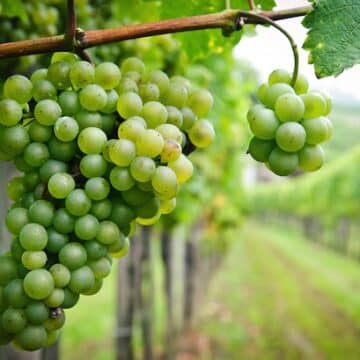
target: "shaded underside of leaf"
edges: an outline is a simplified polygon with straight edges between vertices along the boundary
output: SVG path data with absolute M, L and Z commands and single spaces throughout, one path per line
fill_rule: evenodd
M 303 48 L 310 51 L 309 62 L 314 64 L 316 74 L 318 78 L 334 75 L 338 75 L 346 69 L 356 64 L 360 63 L 360 0 L 317 0 L 313 2 L 314 9 L 303 19 L 303 25 L 310 30 L 303 45 Z

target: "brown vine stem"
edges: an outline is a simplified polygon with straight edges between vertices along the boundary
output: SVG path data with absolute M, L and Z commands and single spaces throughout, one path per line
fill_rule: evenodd
M 36 39 L 0 44 L 0 58 L 6 58 L 59 51 L 70 51 L 80 49 L 85 49 L 96 46 L 113 42 L 170 33 L 209 29 L 227 29 L 231 28 L 236 29 L 236 23 L 241 16 L 246 24 L 262 24 L 267 22 L 262 19 L 251 17 L 252 12 L 246 12 L 238 10 L 226 10 L 221 12 L 197 16 L 166 20 L 155 22 L 120 27 L 112 29 L 83 31 L 77 38 L 76 43 L 69 46 L 66 35 L 61 35 Z M 311 10 L 311 6 L 307 6 L 278 11 L 257 12 L 258 15 L 274 20 L 278 20 L 302 16 L 306 15 Z
M 250 10 L 254 10 L 256 8 L 255 1 L 253 0 L 248 0 L 249 8 Z
M 73 48 L 75 44 L 76 30 L 76 14 L 75 9 L 74 0 L 68 0 L 67 3 L 67 19 L 65 35 L 65 40 L 67 44 L 70 48 Z

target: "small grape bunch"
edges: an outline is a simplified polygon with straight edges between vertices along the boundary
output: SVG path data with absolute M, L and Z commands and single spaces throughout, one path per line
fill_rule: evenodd
M 332 102 L 329 96 L 325 92 L 308 91 L 309 86 L 306 77 L 300 74 L 292 87 L 291 82 L 291 75 L 287 71 L 279 69 L 271 72 L 267 83 L 262 84 L 259 88 L 257 95 L 261 103 L 252 106 L 248 112 L 247 117 L 251 131 L 254 135 L 250 142 L 248 152 L 256 161 L 263 162 L 274 173 L 280 176 L 286 176 L 292 174 L 299 168 L 307 172 L 315 171 L 321 168 L 325 160 L 325 152 L 320 144 L 330 139 L 332 135 L 332 123 L 326 116 L 331 112 Z

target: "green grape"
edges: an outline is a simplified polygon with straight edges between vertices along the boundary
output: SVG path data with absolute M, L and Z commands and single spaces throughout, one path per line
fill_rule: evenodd
M 48 80 L 52 82 L 56 88 L 63 90 L 69 88 L 71 85 L 70 77 L 69 77 L 71 66 L 72 65 L 65 61 L 60 61 L 58 62 L 53 63 L 48 67 L 47 80 Z
M 102 130 L 95 127 L 89 127 L 82 130 L 79 135 L 77 142 L 80 149 L 83 153 L 88 154 L 97 154 L 101 153 L 106 143 L 107 139 L 106 134 Z
M 3 293 L 4 299 L 8 306 L 10 306 L 14 308 L 24 308 L 30 301 L 30 299 L 26 293 L 24 289 L 23 279 L 13 279 L 4 286 Z
M 294 93 L 293 89 L 290 85 L 282 83 L 276 83 L 276 84 L 269 86 L 269 87 L 266 92 L 264 102 L 267 108 L 274 109 L 276 101 L 280 96 L 285 94 L 288 93 Z
M 159 90 L 161 95 L 165 93 L 167 90 L 170 84 L 170 81 L 167 75 L 167 74 L 160 70 L 153 70 L 155 71 L 151 71 L 148 75 L 148 81 L 151 83 L 156 84 Z
M 18 207 L 19 208 L 14 208 L 9 210 L 6 216 L 5 220 L 7 228 L 11 233 L 16 235 L 19 234 L 23 226 L 30 222 L 28 210 L 24 208 Z
M 16 278 L 18 274 L 17 267 L 17 263 L 12 258 L 8 256 L 4 255 L 0 256 L 0 286 L 4 286 L 6 285 L 12 280 Z
M 145 70 L 145 66 L 143 62 L 139 59 L 135 57 L 129 57 L 123 61 L 121 65 L 121 69 L 122 73 L 133 71 L 137 72 L 142 75 L 143 74 Z
M 44 303 L 51 308 L 56 308 L 60 306 L 63 303 L 64 299 L 64 293 L 63 289 L 54 288 L 54 289 L 50 295 L 44 300 Z
M 71 277 L 71 274 L 68 268 L 62 264 L 58 263 L 56 263 L 50 267 L 49 271 L 51 274 L 54 280 L 54 284 L 56 288 L 63 288 L 68 285 L 69 282 Z
M 166 105 L 170 105 L 174 106 L 178 108 L 184 108 L 188 100 L 188 92 L 185 86 L 175 83 L 171 83 L 173 84 L 170 84 L 163 97 L 164 102 Z
M 100 110 L 106 106 L 108 98 L 106 93 L 104 89 L 100 86 L 95 84 L 87 85 L 79 92 L 79 99 L 81 106 L 85 109 L 89 111 L 96 111 Z
M 146 122 L 148 128 L 155 128 L 160 125 L 166 123 L 168 115 L 168 113 L 166 107 L 159 102 L 155 101 L 150 101 L 146 103 L 145 103 L 142 109 L 141 115 L 142 117 Z
M 140 157 L 137 157 L 131 162 L 130 169 L 131 176 L 137 181 L 140 182 L 147 182 L 151 180 L 151 178 L 155 171 L 156 165 L 154 161 L 151 159 L 152 158 L 139 156 Z
M 39 174 L 35 171 L 31 171 L 33 172 L 29 172 L 24 175 L 24 181 L 26 188 L 30 191 L 34 190 L 40 182 L 40 178 Z
M 137 137 L 144 133 L 146 126 L 146 121 L 142 122 L 143 119 L 139 117 L 135 116 L 130 118 L 122 123 L 120 125 L 118 129 L 118 137 L 121 139 L 126 139 L 130 140 L 134 142 L 136 141 Z
M 10 249 L 11 255 L 14 260 L 19 263 L 21 260 L 22 254 L 24 251 L 19 241 L 18 237 L 14 237 L 16 238 L 13 238 L 10 245 Z M 0 310 L 1 308 L 1 289 L 0 291 Z
M 29 134 L 32 141 L 37 142 L 43 143 L 47 142 L 51 138 L 53 131 L 52 132 L 52 127 L 50 126 L 43 125 L 36 121 L 34 121 L 30 124 L 29 129 Z
M 152 193 L 148 192 L 142 190 L 136 186 L 134 186 L 134 187 L 126 191 L 122 192 L 122 197 L 125 202 L 129 205 L 134 206 L 138 206 L 145 203 L 153 197 Z
M 26 317 L 29 323 L 33 325 L 41 325 L 49 316 L 49 310 L 47 306 L 42 302 L 40 301 L 32 301 L 26 306 L 25 311 Z
M 60 263 L 70 270 L 73 270 L 79 268 L 85 264 L 87 260 L 87 254 L 85 249 L 83 245 L 79 243 L 75 242 L 72 242 L 67 244 L 60 250 L 59 255 L 58 254 Z
M 77 216 L 81 216 L 86 215 L 89 211 L 91 207 L 91 201 L 87 195 L 86 194 L 84 190 L 80 189 L 75 189 L 66 197 L 65 204 L 66 210 L 72 215 Z
M 161 155 L 161 162 L 163 163 L 167 163 L 176 161 L 180 156 L 182 152 L 182 149 L 180 144 L 174 140 L 170 139 L 166 139 L 164 143 L 164 147 L 160 155 Z
M 114 203 L 112 209 L 111 215 L 109 219 L 110 220 L 115 223 L 121 229 L 126 227 L 135 219 L 136 215 L 134 212 L 134 210 L 130 207 L 122 203 Z
M 24 173 L 29 173 L 33 172 L 33 168 L 27 164 L 26 163 L 23 157 L 24 156 L 18 156 L 14 159 L 14 163 L 15 165 L 17 170 Z
M 45 200 L 36 200 L 30 207 L 28 212 L 30 221 L 34 223 L 37 223 L 45 227 L 47 227 L 51 225 L 54 217 L 55 209 L 54 205 L 50 202 Z
M 103 88 L 107 90 L 113 89 L 118 86 L 121 78 L 121 74 L 120 70 L 116 64 L 109 62 L 105 62 L 98 65 L 95 70 L 95 83 L 99 85 Z
M 323 120 L 326 124 L 328 129 L 327 134 L 326 141 L 330 139 L 332 137 L 333 129 L 333 125 L 330 119 L 325 117 L 322 117 Z
M 19 237 L 20 243 L 23 248 L 27 250 L 34 251 L 39 251 L 45 248 L 48 241 L 48 238 L 46 230 L 42 225 L 35 223 L 29 223 L 24 226 L 20 232 Z
M 39 325 L 37 326 L 29 325 L 16 334 L 14 341 L 16 345 L 17 345 L 22 349 L 26 351 L 34 351 L 46 346 L 47 340 L 47 333 L 44 327 Z
M 163 124 L 158 126 L 157 126 L 155 130 L 159 132 L 162 136 L 164 140 L 173 140 L 179 143 L 183 142 L 182 141 L 182 133 L 175 125 L 169 124 Z
M 48 148 L 45 144 L 41 143 L 33 142 L 28 145 L 27 146 L 24 151 L 24 159 L 27 164 L 33 167 L 40 167 L 49 159 L 50 155 Z
M 71 142 L 64 142 L 59 140 L 54 136 L 49 140 L 48 145 L 49 151 L 52 158 L 60 161 L 67 162 L 68 162 L 74 158 L 77 149 L 76 147 L 76 143 L 75 141 Z
M 213 105 L 213 98 L 211 94 L 208 90 L 202 89 L 191 94 L 189 101 L 189 105 L 195 114 L 199 117 L 203 117 L 207 115 L 210 111 Z
M 60 306 L 64 309 L 67 309 L 72 307 L 75 306 L 79 299 L 79 294 L 73 292 L 67 288 L 64 288 L 64 301 L 62 305 Z
M 101 128 L 102 126 L 102 117 L 100 113 L 98 112 L 91 112 L 84 110 L 81 111 L 75 115 L 75 118 L 79 126 L 80 130 L 82 130 L 86 128 L 91 127 Z
M 285 152 L 278 148 L 276 148 L 270 153 L 269 160 L 269 166 L 272 171 L 276 174 L 280 176 L 286 176 L 292 174 L 297 168 L 299 163 L 299 159 L 297 153 L 289 153 Z
M 136 149 L 135 145 L 132 141 L 125 139 L 114 140 L 109 146 L 108 153 L 111 161 L 116 165 L 121 167 L 125 167 L 129 166 L 132 161 L 136 156 Z
M 91 240 L 96 237 L 97 234 L 99 230 L 99 223 L 98 219 L 94 216 L 90 214 L 88 214 L 78 218 L 75 223 L 75 233 L 78 238 L 82 240 Z
M 145 218 L 137 217 L 136 220 L 137 223 L 144 226 L 150 226 L 154 224 L 160 220 L 161 214 L 160 209 L 157 214 L 154 217 L 150 218 Z
M 41 80 L 45 80 L 47 79 L 47 75 L 48 71 L 46 68 L 42 68 L 35 70 L 32 74 L 30 78 L 30 82 L 31 81 L 33 85 L 38 81 Z
M 139 84 L 141 80 L 141 74 L 139 72 L 135 71 L 129 71 L 123 74 L 124 78 L 128 78 L 132 80 L 137 84 Z
M 254 137 L 253 137 L 250 142 L 248 151 L 253 158 L 257 161 L 266 163 L 267 161 L 268 163 L 269 156 L 273 149 L 275 148 L 276 144 L 273 140 L 264 140 Z
M 117 105 L 119 96 L 115 89 L 111 89 L 113 90 L 107 91 L 107 101 L 105 107 L 104 106 L 101 110 L 102 113 L 109 114 L 115 112 L 117 108 Z
M 5 128 L 1 131 L 0 128 L 0 143 L 4 148 L 8 152 L 15 155 L 20 154 L 24 151 L 25 147 L 29 144 L 30 140 L 29 134 L 28 134 L 27 130 L 20 125 L 16 125 L 16 126 Z
M 299 166 L 302 170 L 310 172 L 315 171 L 321 168 L 323 165 L 325 161 L 325 154 L 323 148 L 319 145 L 305 145 L 303 149 L 299 152 Z
M 79 112 L 80 112 L 81 108 L 81 107 L 78 95 L 79 94 L 74 91 L 64 91 L 59 95 L 58 100 L 58 102 L 62 110 L 62 114 L 65 116 L 73 116 Z
M 306 132 L 306 142 L 309 144 L 314 145 L 320 143 L 321 143 L 327 140 L 329 135 L 329 127 L 327 119 L 323 117 L 318 117 L 320 118 L 315 118 L 304 120 L 302 121 L 302 125 L 304 128 Z
M 9 99 L 5 99 L 0 101 L 0 124 L 4 125 L 5 126 L 14 126 L 19 123 L 22 118 L 23 112 L 21 106 L 15 100 Z
M 112 136 L 114 132 L 117 119 L 116 120 L 116 115 L 113 113 L 109 114 L 102 114 L 101 119 L 101 129 L 105 132 L 108 137 Z
M 21 331 L 26 325 L 27 320 L 26 319 L 25 311 L 21 309 L 17 309 L 9 308 L 4 311 L 4 312 L 1 317 L 1 322 L 3 327 L 7 332 L 12 333 L 17 333 Z
M 304 119 L 310 119 L 319 117 L 326 114 L 327 109 L 327 105 L 326 100 L 318 93 L 312 92 L 305 94 L 301 95 L 301 97 L 303 101 L 305 106 Z
M 124 256 L 128 253 L 130 246 L 129 238 L 125 238 L 122 245 L 120 249 L 116 248 L 112 251 L 113 246 L 110 246 L 109 249 L 110 252 L 112 257 L 115 258 L 120 258 Z
M 137 154 L 141 156 L 145 156 L 153 158 L 161 154 L 164 146 L 164 141 L 161 135 L 158 131 L 151 129 L 147 129 L 139 135 L 136 141 L 136 146 Z
M 143 101 L 145 102 L 156 101 L 158 100 L 160 96 L 160 92 L 159 88 L 156 84 L 150 83 L 144 83 L 146 84 L 141 84 L 139 87 L 139 94 Z
M 32 90 L 33 86 L 30 80 L 24 76 L 20 75 L 13 75 L 8 77 L 4 84 L 3 90 L 6 97 L 14 100 L 21 104 L 27 103 L 32 97 Z
M 141 206 L 136 207 L 137 219 L 141 218 L 142 219 L 151 219 L 157 215 L 160 210 L 160 203 L 159 199 L 155 198 L 152 198 L 145 203 L 140 205 Z
M 107 255 L 107 249 L 105 245 L 100 244 L 100 242 L 98 241 L 93 240 L 93 241 L 90 240 L 85 242 L 84 246 L 87 252 L 87 255 L 88 261 L 97 260 Z M 98 237 L 101 231 L 101 222 L 100 224 L 100 228 L 98 233 L 97 235 Z M 120 237 L 120 231 L 116 240 Z
M 74 140 L 77 136 L 79 132 L 79 126 L 76 120 L 71 117 L 67 116 L 64 116 L 57 119 L 54 125 L 54 133 L 57 138 L 61 141 L 67 142 L 70 141 Z
M 112 204 L 110 200 L 108 199 L 103 199 L 105 200 L 98 201 L 94 201 L 91 208 L 90 213 L 97 217 L 100 220 L 104 220 L 108 218 L 110 216 L 112 208 Z
M 80 171 L 82 175 L 88 178 L 96 177 L 100 177 L 104 175 L 106 173 L 107 169 L 107 163 L 101 154 L 91 154 L 90 155 L 86 155 L 81 159 L 80 164 Z
M 41 300 L 46 298 L 50 295 L 54 288 L 54 281 L 52 276 L 50 272 L 44 269 L 36 269 L 31 271 L 25 276 L 23 284 L 24 289 L 26 294 L 31 298 L 37 300 Z
M 72 176 L 69 174 L 61 172 L 62 173 L 57 173 L 51 176 L 48 183 L 48 190 L 51 196 L 57 199 L 65 199 L 75 188 L 75 182 Z
M 50 81 L 46 80 L 40 80 L 33 84 L 33 95 L 34 99 L 38 102 L 45 99 L 56 99 L 57 95 L 57 91 L 55 87 Z
M 69 289 L 75 293 L 83 293 L 89 290 L 94 286 L 95 278 L 94 274 L 91 269 L 90 267 L 85 265 L 71 272 L 71 279 L 69 283 Z
M 332 110 L 332 100 L 330 96 L 327 92 L 323 91 L 317 92 L 322 96 L 326 103 L 326 108 L 324 113 L 322 114 L 325 116 L 327 116 Z
M 269 140 L 275 138 L 276 131 L 280 124 L 280 123 L 275 114 L 274 111 L 265 108 L 260 105 L 254 105 L 249 111 L 247 115 L 248 121 L 251 129 L 255 136 L 261 139 L 265 140 Z
M 74 229 L 75 221 L 74 217 L 64 208 L 59 208 L 61 209 L 56 210 L 53 220 L 53 225 L 56 231 L 57 231 L 62 234 L 67 234 L 71 233 Z
M 107 180 L 101 177 L 97 177 L 87 180 L 87 181 L 85 185 L 85 191 L 88 196 L 91 200 L 95 200 L 97 201 L 105 199 L 109 195 L 110 191 L 110 186 Z
M 76 54 L 68 52 L 56 52 L 52 55 L 50 63 L 55 63 L 60 61 L 64 61 L 70 63 L 68 64 L 73 64 L 79 61 L 79 57 Z M 58 19 L 58 15 L 56 15 L 53 20 L 54 23 L 58 22 L 57 17 Z M 46 20 L 49 22 L 50 22 L 49 15 L 47 12 L 46 16 Z M 56 8 L 48 8 L 49 10 L 52 9 L 57 10 Z
M 135 81 L 128 77 L 124 77 L 126 78 L 122 78 L 117 88 L 117 92 L 120 94 L 129 92 L 136 93 L 139 91 L 137 83 Z
M 184 183 L 190 179 L 193 173 L 193 165 L 192 163 L 185 155 L 181 154 L 177 160 L 168 163 L 168 167 L 174 171 L 176 175 L 177 179 L 180 184 Z
M 275 112 L 278 118 L 282 122 L 297 122 L 301 121 L 304 114 L 305 108 L 304 104 L 301 98 L 297 95 L 288 93 L 283 95 L 278 98 L 275 104 Z
M 309 85 L 308 82 L 307 78 L 302 74 L 298 74 L 298 76 L 294 85 L 294 89 L 297 95 L 298 94 L 304 94 L 308 92 Z
M 41 166 L 39 172 L 40 178 L 42 182 L 47 183 L 52 176 L 57 173 L 64 173 L 68 171 L 68 166 L 69 165 L 64 162 L 56 160 L 50 159 L 49 159 Z
M 65 244 L 69 242 L 69 237 L 65 234 L 63 234 L 57 231 L 53 228 L 49 228 L 47 229 L 48 235 L 48 241 L 46 247 L 47 251 L 51 253 L 57 254 Z
M 257 96 L 259 100 L 262 104 L 265 104 L 266 94 L 268 90 L 269 87 L 267 83 L 264 83 L 260 85 L 258 89 Z
M 209 147 L 214 140 L 215 136 L 215 132 L 213 126 L 208 120 L 202 119 L 197 121 L 196 121 L 193 127 L 191 127 L 188 133 L 190 140 L 196 147 L 201 148 Z M 266 116 L 267 120 L 268 119 L 270 118 Z
M 128 168 L 116 167 L 115 167 L 111 170 L 109 179 L 111 184 L 116 190 L 120 191 L 124 191 L 130 189 L 135 183 L 135 181 L 131 175 L 129 170 Z
M 94 66 L 90 63 L 86 61 L 80 61 L 76 62 L 72 65 L 69 73 L 69 77 L 73 87 L 76 89 L 80 89 L 85 87 L 86 86 L 94 83 L 95 77 L 95 70 Z
M 49 99 L 44 99 L 46 100 L 42 100 L 36 104 L 34 111 L 34 115 L 36 120 L 41 124 L 46 126 L 50 126 L 55 124 L 56 120 L 61 116 L 61 108 L 58 103 L 53 100 Z
M 142 112 L 143 104 L 142 100 L 139 95 L 134 92 L 127 92 L 120 95 L 118 101 L 117 106 L 117 110 L 119 114 L 122 118 L 127 119 L 133 116 L 138 115 Z
M 8 185 L 7 186 L 7 195 L 10 199 L 15 201 L 19 199 L 25 194 L 27 190 L 24 181 L 23 177 L 16 177 L 9 181 Z
M 163 166 L 158 166 L 156 169 L 154 174 L 152 178 L 152 185 L 155 191 L 160 195 L 161 199 L 170 199 L 176 196 L 178 189 L 178 183 L 177 178 L 175 172 L 171 169 L 167 167 Z
M 167 123 L 174 125 L 180 129 L 183 125 L 184 119 L 186 116 L 186 121 L 190 120 L 189 119 L 188 114 L 192 113 L 194 120 L 192 123 L 190 119 L 191 125 L 192 127 L 193 122 L 195 122 L 195 116 L 190 108 L 185 108 L 184 107 L 181 112 L 180 110 L 173 106 L 166 106 L 167 112 L 168 112 Z M 184 116 L 182 111 L 185 113 Z
M 102 221 L 99 226 L 99 230 L 96 236 L 96 240 L 100 243 L 104 245 L 109 245 L 114 244 L 121 235 L 120 231 L 118 227 L 114 222 L 110 221 Z
M 172 212 L 176 207 L 176 198 L 172 198 L 172 199 L 165 200 L 161 200 L 160 203 L 160 210 L 161 214 L 168 214 Z
M 21 259 L 22 263 L 26 269 L 33 270 L 41 268 L 46 264 L 47 260 L 47 256 L 45 252 L 43 251 L 24 251 L 24 252 Z
M 289 152 L 296 152 L 300 150 L 304 146 L 306 138 L 306 134 L 305 130 L 302 125 L 296 122 L 288 122 L 279 126 L 279 127 L 276 133 L 276 140 L 278 147 L 284 151 Z
M 270 86 L 277 83 L 282 83 L 289 84 L 290 86 L 291 80 L 292 80 L 291 75 L 288 71 L 281 69 L 277 69 L 272 72 L 271 73 L 268 78 L 268 83 Z
M 106 277 L 110 274 L 111 270 L 111 264 L 109 260 L 107 258 L 103 257 L 103 258 L 93 261 L 89 262 L 89 266 L 93 272 L 96 279 L 102 279 Z

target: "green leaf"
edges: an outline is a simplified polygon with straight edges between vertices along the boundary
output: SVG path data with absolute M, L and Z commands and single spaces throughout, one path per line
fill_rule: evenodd
M 27 15 L 26 10 L 24 4 L 22 0 L 0 0 L 1 7 L 0 14 L 1 15 L 9 17 L 18 17 L 22 20 L 26 20 L 27 19 Z
M 316 0 L 313 5 L 314 9 L 303 19 L 303 25 L 309 29 L 308 35 L 303 45 L 303 48 L 310 51 L 309 62 L 314 64 L 316 74 L 319 78 L 334 75 L 338 75 L 346 69 L 356 64 L 360 63 L 360 2 L 357 0 Z

